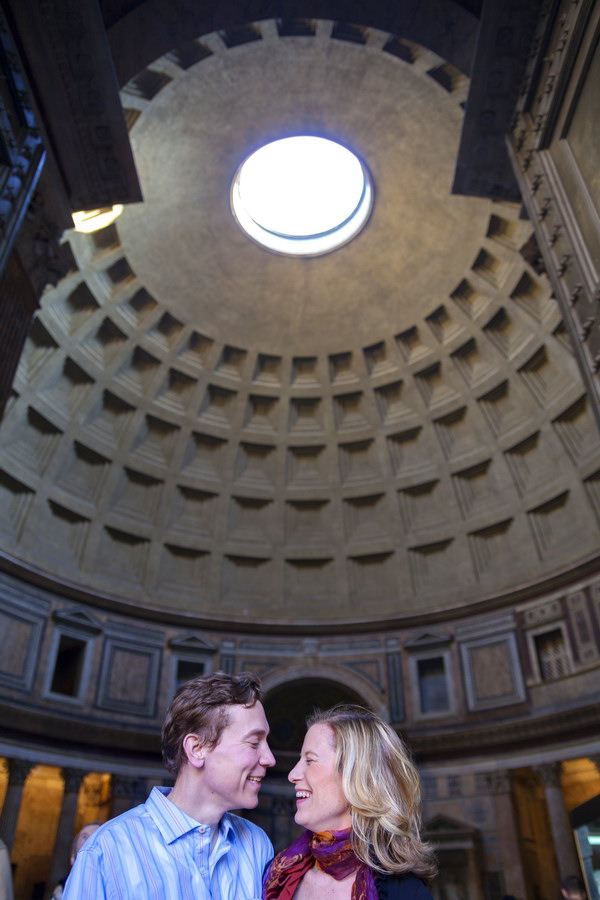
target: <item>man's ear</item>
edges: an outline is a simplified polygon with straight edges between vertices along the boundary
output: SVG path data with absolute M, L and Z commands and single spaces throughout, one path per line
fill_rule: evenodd
M 191 733 L 185 736 L 182 743 L 184 752 L 188 761 L 194 768 L 199 769 L 203 768 L 207 746 L 197 734 Z

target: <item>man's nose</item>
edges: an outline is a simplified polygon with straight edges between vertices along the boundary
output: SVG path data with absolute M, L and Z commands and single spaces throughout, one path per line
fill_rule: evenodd
M 266 767 L 270 767 L 274 765 L 276 761 L 274 756 L 268 745 L 266 745 L 266 749 L 263 753 L 261 759 L 261 763 Z

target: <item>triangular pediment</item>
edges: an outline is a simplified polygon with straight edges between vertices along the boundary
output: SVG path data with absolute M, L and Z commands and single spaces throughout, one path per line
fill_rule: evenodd
M 91 634 L 96 634 L 102 632 L 102 624 L 85 610 L 81 609 L 72 609 L 70 610 L 58 610 L 53 613 L 54 620 L 62 625 L 67 625 L 81 632 Z
M 218 647 L 213 643 L 198 635 L 193 632 L 188 632 L 170 640 L 169 644 L 174 649 L 181 651 L 196 653 L 215 653 Z
M 428 648 L 433 648 L 446 646 L 454 639 L 450 635 L 426 631 L 406 643 L 405 648 L 410 650 L 414 650 Z
M 479 834 L 479 830 L 469 824 L 441 814 L 439 814 L 427 821 L 424 828 L 424 832 L 429 840 L 443 839 L 448 840 L 452 838 L 466 835 L 475 836 Z

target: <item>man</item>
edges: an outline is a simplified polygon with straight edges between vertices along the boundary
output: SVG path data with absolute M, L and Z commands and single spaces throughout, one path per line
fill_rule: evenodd
M 229 812 L 234 809 L 257 807 L 262 778 L 275 761 L 267 742 L 268 726 L 261 700 L 260 682 L 251 674 L 233 676 L 217 673 L 188 681 L 177 692 L 167 712 L 162 733 L 163 760 L 167 769 L 176 776 L 174 788 L 154 788 L 145 803 L 107 822 L 81 847 L 66 885 L 62 900 L 80 900 L 84 898 L 123 900 L 243 900 L 260 897 L 263 869 L 274 853 L 270 840 L 258 826 Z

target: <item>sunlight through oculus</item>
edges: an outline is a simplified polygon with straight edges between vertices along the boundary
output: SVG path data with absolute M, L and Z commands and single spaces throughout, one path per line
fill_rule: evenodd
M 254 240 L 268 249 L 282 254 L 313 256 L 326 253 L 350 241 L 365 224 L 372 207 L 373 191 L 367 169 L 352 152 L 336 142 L 313 136 L 296 136 L 275 141 L 260 148 L 241 165 L 232 184 L 231 203 L 234 216 L 243 230 Z

